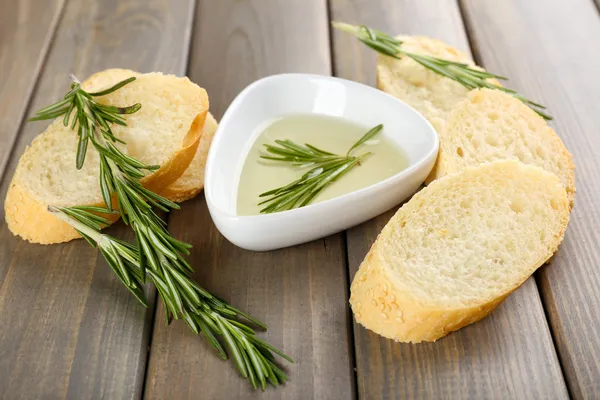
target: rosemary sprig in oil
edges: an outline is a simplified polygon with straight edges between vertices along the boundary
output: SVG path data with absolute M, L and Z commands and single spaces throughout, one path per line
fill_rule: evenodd
M 351 153 L 367 141 L 371 139 L 383 129 L 383 125 L 377 125 L 360 138 L 348 151 L 345 155 L 338 155 L 321 149 L 309 144 L 299 145 L 289 140 L 275 140 L 276 145 L 265 144 L 268 155 L 262 155 L 261 158 L 280 162 L 290 163 L 297 167 L 313 167 L 298 179 L 289 184 L 260 194 L 260 198 L 267 197 L 258 205 L 267 205 L 259 212 L 264 213 L 271 213 L 306 206 L 320 193 L 327 187 L 338 180 L 359 164 L 366 157 L 372 153 L 368 152 L 358 156 L 352 156 Z
M 372 29 L 364 25 L 356 26 L 341 22 L 331 22 L 334 28 L 350 33 L 367 46 L 384 55 L 398 59 L 409 57 L 424 67 L 438 74 L 453 80 L 459 83 L 468 89 L 485 88 L 499 90 L 507 93 L 520 100 L 531 108 L 544 119 L 551 121 L 552 117 L 545 112 L 546 107 L 528 99 L 515 91 L 490 82 L 490 79 L 507 80 L 505 77 L 471 67 L 467 64 L 438 58 L 426 55 L 410 52 L 402 48 L 402 41 L 394 37 L 377 30 Z
M 76 78 L 64 99 L 39 111 L 33 120 L 50 119 L 63 116 L 66 127 L 74 111 L 70 129 L 78 128 L 79 142 L 77 156 L 77 168 L 83 166 L 89 140 L 100 157 L 100 187 L 106 208 L 81 206 L 71 207 L 49 207 L 49 211 L 75 228 L 92 246 L 97 247 L 115 274 L 143 305 L 147 303 L 141 286 L 149 281 L 154 284 L 165 307 L 167 323 L 174 319 L 183 319 L 196 335 L 201 331 L 223 359 L 227 359 L 227 352 L 217 337 L 222 337 L 242 376 L 249 379 L 254 388 L 261 386 L 264 390 L 268 381 L 275 386 L 287 380 L 285 373 L 275 364 L 274 353 L 293 363 L 291 359 L 270 345 L 257 338 L 253 329 L 237 318 L 242 317 L 260 327 L 266 329 L 263 324 L 211 294 L 191 279 L 192 268 L 185 259 L 192 245 L 175 239 L 168 231 L 166 224 L 155 212 L 154 207 L 165 211 L 180 208 L 177 204 L 143 187 L 139 180 L 145 175 L 144 171 L 154 171 L 160 167 L 147 165 L 121 152 L 115 144 L 122 141 L 113 135 L 109 125 L 115 123 L 126 126 L 126 120 L 119 115 L 136 113 L 142 105 L 137 104 L 127 107 L 111 107 L 95 102 L 92 98 L 113 92 L 136 79 L 129 78 L 101 92 L 89 93 L 83 90 Z M 99 232 L 111 222 L 100 215 L 118 212 L 126 224 L 130 225 L 136 235 L 136 246 Z M 118 211 L 112 210 L 112 199 L 116 194 Z

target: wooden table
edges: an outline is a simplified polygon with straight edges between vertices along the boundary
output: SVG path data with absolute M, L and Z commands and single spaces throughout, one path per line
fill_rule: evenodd
M 142 397 L 156 399 L 330 399 L 429 398 L 600 399 L 600 159 L 600 14 L 594 0 L 197 0 L 0 0 L 0 169 L 2 199 L 22 150 L 44 127 L 24 121 L 35 110 L 59 98 L 67 86 L 70 72 L 82 78 L 110 66 L 186 75 L 209 91 L 212 112 L 219 118 L 237 93 L 259 77 L 284 72 L 330 74 L 374 85 L 374 54 L 351 38 L 329 28 L 329 19 L 363 23 L 391 32 L 431 35 L 471 53 L 480 66 L 512 78 L 508 85 L 545 104 L 555 118 L 552 123 L 573 154 L 577 168 L 577 200 L 563 245 L 551 264 L 541 269 L 488 318 L 431 344 L 407 345 L 385 340 L 353 323 L 347 301 L 350 281 L 365 253 L 394 210 L 349 231 L 293 248 L 267 253 L 254 253 L 235 248 L 220 235 L 210 219 L 203 195 L 183 204 L 182 210 L 169 215 L 169 231 L 196 247 L 190 260 L 196 271 L 195 278 L 211 290 L 268 323 L 269 331 L 261 335 L 297 360 L 286 368 L 292 380 L 281 388 L 254 393 L 230 363 L 221 361 L 203 339 L 192 334 L 183 322 L 165 327 L 162 306 L 155 302 L 155 290 L 148 289 L 151 306 L 146 310 L 124 289 L 96 251 L 81 240 L 54 246 L 31 245 L 12 236 L 4 224 L 0 225 L 0 399 L 125 399 Z M 110 229 L 117 235 L 128 231 L 120 224 Z

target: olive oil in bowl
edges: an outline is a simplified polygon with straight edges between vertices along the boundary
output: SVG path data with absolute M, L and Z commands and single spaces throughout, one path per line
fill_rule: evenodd
M 274 145 L 276 140 L 289 140 L 299 145 L 309 144 L 323 150 L 342 156 L 346 155 L 349 149 L 371 128 L 337 117 L 312 114 L 300 114 L 277 118 L 268 124 L 253 143 L 243 164 L 237 195 L 237 215 L 258 215 L 265 206 L 259 204 L 263 199 L 260 194 L 286 185 L 297 180 L 314 167 L 293 165 L 290 163 L 263 159 L 260 155 L 266 155 L 265 145 Z M 338 179 L 325 187 L 310 203 L 313 204 L 337 197 L 369 186 L 388 178 L 408 167 L 410 161 L 398 145 L 386 136 L 385 129 L 353 151 L 352 155 L 357 156 L 368 153 L 358 164 Z

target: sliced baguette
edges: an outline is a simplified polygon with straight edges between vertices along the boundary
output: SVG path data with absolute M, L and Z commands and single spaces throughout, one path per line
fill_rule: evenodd
M 204 126 L 195 155 L 185 172 L 174 182 L 166 187 L 157 188 L 157 193 L 171 200 L 177 202 L 182 202 L 190 199 L 196 196 L 204 188 L 204 171 L 207 157 L 211 142 L 218 126 L 216 119 L 208 112 Z M 92 81 L 99 87 L 105 87 L 122 80 L 126 79 L 131 76 L 136 76 L 140 75 L 138 72 L 126 69 L 112 69 L 95 74 L 87 80 Z M 110 71 L 110 74 L 105 73 Z
M 89 78 L 83 85 L 89 91 L 101 90 L 131 75 L 137 76 L 137 80 L 98 100 L 104 103 L 114 105 L 128 105 L 140 102 L 143 106 L 137 113 L 127 116 L 128 127 L 113 126 L 113 132 L 128 144 L 122 148 L 126 153 L 148 164 L 159 164 L 162 168 L 142 179 L 144 186 L 155 191 L 173 183 L 185 172 L 196 152 L 209 106 L 206 91 L 186 79 L 158 73 L 138 74 L 132 71 L 115 69 L 104 71 Z M 62 120 L 56 120 L 42 134 L 35 138 L 20 159 L 8 191 L 5 203 L 5 216 L 9 229 L 15 234 L 35 243 L 47 244 L 63 242 L 79 237 L 76 231 L 47 211 L 48 205 L 66 206 L 79 205 L 103 205 L 98 182 L 99 161 L 97 153 L 89 146 L 84 167 L 80 170 L 75 169 L 75 156 L 77 144 L 77 134 L 67 127 L 63 127 Z
M 460 171 L 465 167 L 502 159 L 512 159 L 538 166 L 558 176 L 565 187 L 571 203 L 574 201 L 575 189 L 574 165 L 570 154 L 555 131 L 547 125 L 546 121 L 521 101 L 506 93 L 500 91 L 487 89 L 478 89 L 470 92 L 466 99 L 458 103 L 448 116 L 444 133 L 440 137 L 440 149 L 435 176 L 437 178 Z
M 551 256 L 562 241 L 569 218 L 569 200 L 563 185 L 556 176 L 538 167 L 523 164 L 517 161 L 505 160 L 467 168 L 456 174 L 437 180 L 417 194 L 396 213 L 384 228 L 361 265 L 352 283 L 350 301 L 356 320 L 367 328 L 383 336 L 402 342 L 434 341 L 453 331 L 484 318 Z
M 469 90 L 459 83 L 453 80 L 436 73 L 424 67 L 408 57 L 397 59 L 384 55 L 378 54 L 377 61 L 377 87 L 407 103 L 425 116 L 435 128 L 439 137 L 443 135 L 445 128 L 447 116 L 456 104 L 467 97 Z M 447 60 L 464 63 L 474 68 L 483 69 L 475 65 L 467 54 L 439 40 L 422 36 L 401 36 L 396 37 L 403 42 L 402 48 L 410 52 L 431 56 Z M 435 178 L 439 157 L 431 173 L 426 180 L 427 184 Z M 501 86 L 497 80 L 491 79 L 489 82 Z
M 182 202 L 191 199 L 200 193 L 204 186 L 204 174 L 207 157 L 210 146 L 218 125 L 214 117 L 208 113 L 198 147 L 195 156 L 187 169 L 181 177 L 172 184 L 158 191 L 159 194 L 175 202 Z
M 166 187 L 157 188 L 157 192 L 170 200 L 177 202 L 182 202 L 190 199 L 196 196 L 204 188 L 204 171 L 209 148 L 218 125 L 216 119 L 208 112 L 195 155 L 185 172 L 174 182 Z M 85 83 L 100 87 L 106 87 L 132 76 L 140 76 L 138 72 L 126 69 L 110 69 L 92 75 Z
M 469 90 L 459 83 L 438 74 L 422 66 L 408 57 L 403 57 L 399 60 L 388 56 L 378 54 L 377 61 L 377 84 L 378 88 L 402 100 L 420 112 L 433 124 L 436 129 L 442 129 L 446 115 L 456 103 L 466 97 Z M 432 38 L 421 36 L 398 36 L 397 38 L 403 42 L 402 48 L 411 52 L 432 56 L 448 60 L 465 63 L 474 66 L 468 55 L 457 49 L 441 41 Z

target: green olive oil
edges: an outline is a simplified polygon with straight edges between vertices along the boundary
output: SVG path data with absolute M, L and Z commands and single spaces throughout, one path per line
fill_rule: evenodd
M 262 207 L 257 204 L 262 200 L 259 195 L 275 188 L 283 186 L 301 177 L 310 167 L 300 167 L 280 162 L 262 159 L 259 157 L 265 154 L 265 144 L 274 144 L 276 140 L 289 140 L 302 145 L 307 143 L 332 153 L 345 155 L 355 142 L 371 128 L 337 117 L 309 114 L 300 114 L 278 118 L 267 125 L 254 142 L 246 158 L 241 173 L 237 196 L 237 215 L 258 215 Z M 354 156 L 370 152 L 371 154 L 361 161 L 359 165 L 335 182 L 331 183 L 311 203 L 317 203 L 355 191 L 389 178 L 408 167 L 409 161 L 404 152 L 393 141 L 385 136 L 385 126 L 382 132 L 352 152 Z

